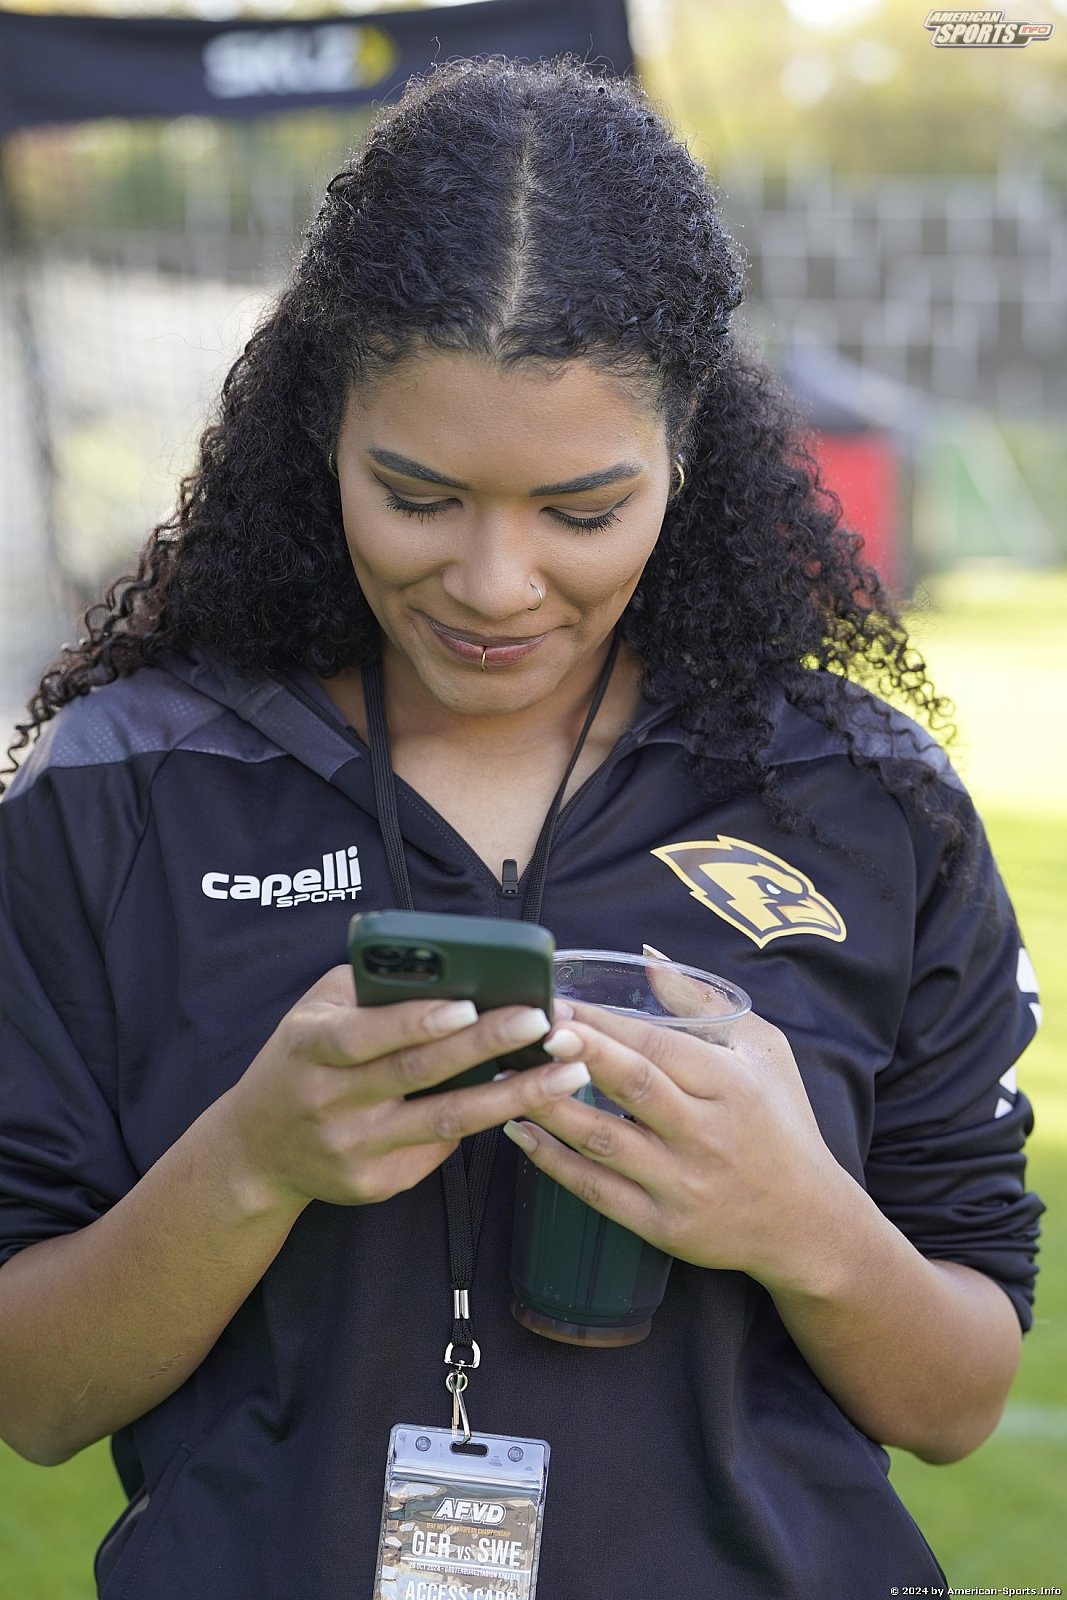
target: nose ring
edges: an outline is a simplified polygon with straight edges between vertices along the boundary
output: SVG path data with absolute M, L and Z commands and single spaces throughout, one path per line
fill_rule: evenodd
M 536 604 L 527 608 L 530 611 L 535 611 L 541 608 L 544 598 L 544 594 L 536 583 L 530 580 L 531 585 L 539 597 Z

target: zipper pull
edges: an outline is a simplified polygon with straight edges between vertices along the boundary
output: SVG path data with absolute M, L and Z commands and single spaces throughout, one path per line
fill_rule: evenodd
M 519 893 L 517 862 L 514 858 L 508 858 L 503 861 L 501 873 L 501 895 L 506 898 L 517 898 Z

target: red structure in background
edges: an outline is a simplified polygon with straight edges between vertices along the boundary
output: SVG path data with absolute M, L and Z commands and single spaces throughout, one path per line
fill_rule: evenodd
M 901 532 L 903 519 L 902 462 L 899 441 L 889 432 L 873 429 L 865 432 L 818 431 L 809 442 L 820 464 L 821 481 L 841 499 L 843 525 L 862 536 L 865 556 L 893 594 L 899 594 L 906 574 Z
M 924 395 L 863 368 L 824 347 L 803 345 L 792 348 L 783 363 L 784 377 L 807 422 L 806 442 L 819 463 L 821 483 L 840 498 L 843 525 L 863 538 L 866 558 L 895 598 L 907 600 L 915 575 L 911 543 L 910 510 L 913 449 L 924 428 L 929 403 Z

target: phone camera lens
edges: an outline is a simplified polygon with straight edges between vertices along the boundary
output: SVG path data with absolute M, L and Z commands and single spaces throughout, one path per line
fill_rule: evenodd
M 416 947 L 409 951 L 403 970 L 405 975 L 415 979 L 431 981 L 441 975 L 442 967 L 439 955 L 431 949 Z
M 381 944 L 368 946 L 364 955 L 364 962 L 367 970 L 375 974 L 382 975 L 399 972 L 404 966 L 408 953 L 402 948 Z

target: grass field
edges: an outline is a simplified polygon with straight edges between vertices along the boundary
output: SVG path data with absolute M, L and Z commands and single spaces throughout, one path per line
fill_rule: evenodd
M 1059 923 L 1067 907 L 1067 742 L 1061 732 L 1067 698 L 1067 573 L 1028 575 L 986 570 L 931 585 L 931 604 L 916 616 L 916 636 L 942 687 L 957 703 L 960 734 L 954 757 L 980 805 L 1042 981 L 1045 1020 L 1041 1036 L 1023 1063 L 1019 1078 L 1038 1109 L 1031 1161 L 1032 1182 L 1048 1204 L 1035 1328 L 1027 1338 L 1022 1370 L 1001 1428 L 980 1451 L 956 1466 L 932 1468 L 898 1452 L 892 1477 L 956 1586 L 1067 1587 L 1067 1228 L 1067 964 Z M 61 1468 L 46 1471 L 26 1465 L 0 1445 L 0 1600 L 91 1600 L 91 1551 L 122 1505 L 105 1447 L 96 1447 Z M 843 1594 L 818 1600 L 868 1600 Z
M 947 1468 L 934 1468 L 898 1453 L 892 1478 L 957 1587 L 1058 1586 L 1067 1594 L 1067 1242 L 1067 954 L 1060 927 L 1067 907 L 1067 741 L 1062 732 L 1067 701 L 1067 573 L 1024 575 L 991 569 L 958 576 L 933 588 L 933 607 L 916 618 L 915 634 L 939 681 L 956 702 L 960 735 L 954 758 L 978 801 L 1041 981 L 1044 1018 L 1041 1033 L 1020 1067 L 1020 1083 L 1036 1106 L 1036 1128 L 1031 1144 L 1030 1183 L 1046 1200 L 1036 1321 L 1025 1343 L 1022 1367 L 1001 1428 L 973 1457 Z

